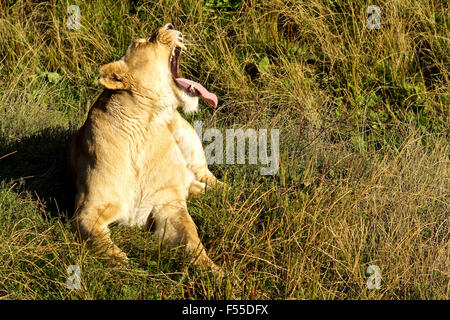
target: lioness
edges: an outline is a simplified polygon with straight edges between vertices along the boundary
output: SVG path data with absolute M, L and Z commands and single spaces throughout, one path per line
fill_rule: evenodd
M 77 133 L 71 145 L 69 156 L 69 168 L 77 189 L 75 204 L 74 223 L 83 239 L 88 239 L 115 260 L 127 261 L 127 256 L 111 240 L 108 226 L 113 223 L 144 226 L 153 229 L 162 242 L 170 246 L 184 245 L 193 258 L 193 262 L 217 271 L 218 267 L 208 257 L 198 235 L 196 227 L 187 210 L 186 200 L 189 193 L 198 193 L 204 190 L 205 184 L 213 185 L 220 183 L 208 169 L 201 143 L 193 128 L 175 109 L 180 106 L 188 113 L 198 110 L 198 97 L 202 98 L 213 106 L 217 107 L 217 97 L 196 82 L 179 77 L 179 62 L 181 53 L 184 48 L 182 34 L 174 29 L 173 24 L 167 24 L 155 32 L 151 37 L 134 41 L 120 60 L 105 65 L 100 68 L 100 83 L 106 88 L 90 109 L 86 121 Z M 191 148 L 179 147 L 183 139 L 189 139 Z M 183 135 L 172 135 L 181 128 Z

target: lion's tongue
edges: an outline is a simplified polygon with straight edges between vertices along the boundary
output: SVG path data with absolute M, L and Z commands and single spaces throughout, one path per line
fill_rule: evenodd
M 204 100 L 209 104 L 215 108 L 217 107 L 218 103 L 218 99 L 216 95 L 212 93 L 207 90 L 200 84 L 194 81 L 182 78 L 177 78 L 174 80 L 178 83 L 177 84 L 181 86 L 187 90 L 190 90 L 191 85 L 193 87 Z

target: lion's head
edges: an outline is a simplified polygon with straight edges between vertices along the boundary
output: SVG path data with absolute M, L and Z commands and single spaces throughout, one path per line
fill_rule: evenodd
M 217 97 L 197 82 L 179 77 L 179 63 L 182 51 L 186 49 L 183 43 L 183 34 L 175 29 L 170 23 L 158 29 L 150 37 L 135 40 L 128 48 L 124 56 L 119 60 L 105 65 L 100 68 L 100 83 L 110 90 L 128 90 L 138 95 L 151 97 L 155 102 L 162 103 L 166 106 L 174 108 L 181 106 L 186 113 L 195 112 L 198 108 L 198 97 L 201 97 L 213 107 L 217 107 Z

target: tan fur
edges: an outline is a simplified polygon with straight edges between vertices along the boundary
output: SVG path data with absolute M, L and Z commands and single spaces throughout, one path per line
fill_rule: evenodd
M 165 27 L 159 29 L 151 39 L 140 39 L 135 41 L 120 60 L 108 64 L 100 68 L 100 81 L 106 88 L 89 111 L 87 119 L 76 135 L 70 149 L 69 168 L 77 187 L 74 222 L 83 239 L 88 239 L 114 259 L 126 261 L 126 255 L 110 239 L 108 226 L 112 223 L 153 227 L 157 236 L 166 244 L 171 246 L 184 245 L 193 258 L 194 263 L 218 270 L 217 266 L 209 259 L 199 238 L 196 227 L 187 210 L 186 200 L 188 193 L 197 194 L 204 191 L 205 184 L 216 185 L 217 180 L 208 169 L 201 143 L 193 128 L 175 109 L 179 106 L 191 111 L 198 107 L 198 98 L 189 96 L 175 85 L 169 67 L 169 56 L 181 33 Z M 191 148 L 179 147 L 184 138 L 192 141 Z M 189 161 L 191 156 L 197 161 Z M 184 135 L 176 134 L 181 130 Z

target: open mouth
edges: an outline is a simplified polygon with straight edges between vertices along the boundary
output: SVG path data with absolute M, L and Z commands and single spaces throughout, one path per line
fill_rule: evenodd
M 209 104 L 215 108 L 216 108 L 218 104 L 218 100 L 216 95 L 212 93 L 205 89 L 202 85 L 197 82 L 187 79 L 180 77 L 179 70 L 179 65 L 181 54 L 183 49 L 186 50 L 181 38 L 179 38 L 175 43 L 175 45 L 171 52 L 169 60 L 169 64 L 170 70 L 174 80 L 178 87 L 191 96 L 198 96 L 205 100 Z

